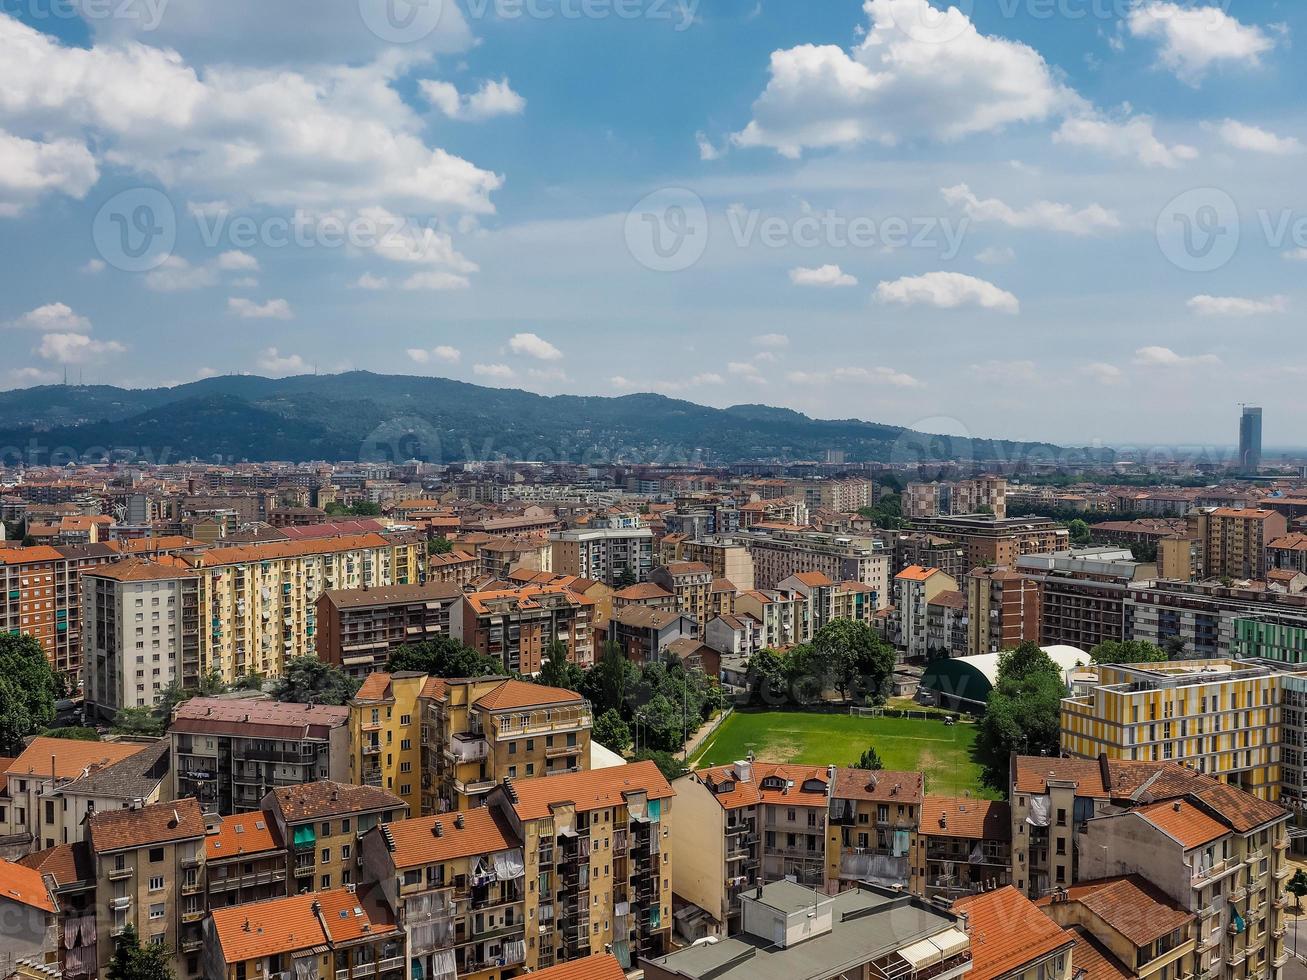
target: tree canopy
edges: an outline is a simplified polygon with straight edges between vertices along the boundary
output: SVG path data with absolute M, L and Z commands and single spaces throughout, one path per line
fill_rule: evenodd
M 172 951 L 163 945 L 155 943 L 141 943 L 134 925 L 129 923 L 116 939 L 115 951 L 105 975 L 108 980 L 174 980 L 174 974 L 170 965 Z
M 607 748 L 622 755 L 631 746 L 632 738 L 630 728 L 615 709 L 609 709 L 595 719 L 592 730 L 592 738 Z
M 286 663 L 283 676 L 274 683 L 272 694 L 277 701 L 326 705 L 345 705 L 361 685 L 359 681 L 346 674 L 341 668 L 320 660 L 315 656 L 307 655 L 294 658 Z
M 884 767 L 883 761 L 874 747 L 868 747 L 862 754 L 857 763 L 852 767 L 858 769 L 876 771 L 882 770 Z
M 826 691 L 834 689 L 844 698 L 860 702 L 884 703 L 889 691 L 889 681 L 896 664 L 896 651 L 867 623 L 837 618 L 816 633 L 811 643 L 796 645 L 784 653 L 765 649 L 751 657 L 747 669 L 747 684 L 752 702 L 771 705 L 789 704 L 806 705 L 821 702 Z
M 0 634 L 0 750 L 8 754 L 18 754 L 25 738 L 51 726 L 56 716 L 55 702 L 62 690 L 62 682 L 51 667 L 38 641 L 27 634 Z
M 1090 652 L 1090 660 L 1096 664 L 1126 664 L 1167 662 L 1170 658 L 1166 651 L 1148 641 L 1134 640 L 1125 641 L 1105 641 L 1095 646 Z
M 416 671 L 443 678 L 492 676 L 504 673 L 504 667 L 500 660 L 482 654 L 451 637 L 441 636 L 434 639 L 399 647 L 392 652 L 386 668 L 390 671 Z
M 1011 754 L 1056 756 L 1058 751 L 1060 702 L 1066 694 L 1062 671 L 1035 642 L 1027 641 L 1014 650 L 1003 653 L 1000 657 L 997 681 L 990 695 L 986 711 L 980 722 L 977 740 L 977 752 L 983 767 L 985 781 L 994 788 L 1007 788 Z

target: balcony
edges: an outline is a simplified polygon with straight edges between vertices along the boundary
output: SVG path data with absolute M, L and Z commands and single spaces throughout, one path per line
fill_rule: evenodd
M 182 882 L 179 887 L 180 894 L 184 896 L 189 896 L 201 894 L 204 889 L 203 883 L 197 879 Z
M 365 743 L 361 748 L 362 754 L 366 756 L 381 755 L 382 747 L 379 742 Z
M 315 864 L 297 864 L 294 869 L 294 874 L 296 878 L 311 877 L 315 872 Z
M 484 761 L 489 758 L 489 745 L 484 735 L 476 733 L 460 733 L 453 736 L 448 745 L 444 748 L 443 753 L 447 758 L 456 763 L 472 763 Z
M 1200 888 L 1223 877 L 1227 874 L 1234 872 L 1241 866 L 1240 862 L 1222 860 L 1205 869 L 1201 868 L 1193 872 L 1191 879 L 1192 888 Z
M 1232 950 L 1226 961 L 1229 967 L 1236 968 L 1242 965 L 1246 960 L 1246 950 L 1242 949 Z
M 130 909 L 132 904 L 132 900 L 130 896 L 123 896 L 110 899 L 109 906 L 113 911 L 125 911 Z
M 183 939 L 180 944 L 180 948 L 183 953 L 197 953 L 203 950 L 204 944 L 203 937 L 195 938 Z
M 108 871 L 107 876 L 110 881 L 120 881 L 127 880 L 133 877 L 135 872 L 133 867 L 125 867 L 127 868 L 112 869 Z
M 473 796 L 488 793 L 497 785 L 495 779 L 480 779 L 473 781 L 465 782 L 456 778 L 453 782 L 455 790 L 463 796 Z
M 1241 901 L 1246 898 L 1248 893 L 1246 888 L 1242 887 L 1239 887 L 1229 892 L 1226 899 L 1231 903 L 1236 903 Z
M 546 747 L 545 752 L 546 759 L 551 759 L 565 756 L 578 754 L 582 749 L 579 745 L 559 746 Z
M 1287 850 L 1291 845 L 1291 840 L 1287 837 L 1280 837 L 1274 841 L 1273 847 L 1278 850 Z
M 1277 881 L 1282 881 L 1290 876 L 1292 869 L 1286 864 L 1279 868 L 1274 872 L 1274 876 Z
M 190 923 L 197 922 L 203 919 L 206 913 L 202 906 L 198 908 L 184 909 L 181 914 L 181 921 L 184 923 Z

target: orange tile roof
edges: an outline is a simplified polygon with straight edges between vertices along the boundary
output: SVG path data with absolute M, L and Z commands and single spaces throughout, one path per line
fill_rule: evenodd
M 122 539 L 109 542 L 109 546 L 120 552 L 135 554 L 140 553 L 148 553 L 157 551 L 185 549 L 194 550 L 206 548 L 204 542 L 181 535 L 164 535 L 164 536 Z
M 668 563 L 664 568 L 671 576 L 698 575 L 711 574 L 712 570 L 710 566 L 702 562 L 694 561 L 680 561 Z
M 851 768 L 837 768 L 835 774 L 835 786 L 832 792 L 833 798 L 886 802 L 895 802 L 918 805 L 922 803 L 924 795 L 924 779 L 922 773 L 911 771 L 893 771 L 887 770 L 873 771 Z
M 39 871 L 25 866 L 0 859 L 0 897 L 53 914 L 56 910 L 56 906 Z
M 1219 508 L 1212 511 L 1212 516 L 1224 518 L 1237 518 L 1261 521 L 1277 515 L 1277 511 L 1256 509 Z
M 521 843 L 515 836 L 511 827 L 498 811 L 489 807 L 478 808 L 398 821 L 383 825 L 393 843 L 392 855 L 396 868 L 409 868 L 459 858 L 476 856 L 520 847 Z M 461 829 L 456 823 L 461 816 L 463 825 Z M 438 837 L 434 831 L 438 825 L 441 831 Z
M 375 923 L 355 893 L 342 888 L 216 909 L 212 911 L 214 930 L 225 963 L 229 965 L 267 956 L 311 949 L 325 944 L 346 942 L 370 934 L 381 936 L 393 931 L 393 925 L 385 922 Z M 314 909 L 315 903 L 321 911 L 321 919 Z
M 1037 905 L 1044 907 L 1065 901 L 1077 902 L 1138 947 L 1142 947 L 1194 920 L 1195 915 L 1181 907 L 1157 887 L 1138 875 L 1130 875 L 1080 883 L 1039 899 Z
M 1061 947 L 1073 945 L 1075 937 L 1043 914 L 1039 908 L 1011 885 L 995 891 L 961 898 L 954 902 L 952 911 L 956 914 L 967 914 L 971 938 L 972 967 L 968 980 L 993 980 L 1052 953 Z
M 1288 819 L 1289 812 L 1277 804 L 1262 800 L 1232 785 L 1215 783 L 1195 794 L 1197 800 L 1224 819 L 1238 833 L 1247 833 L 1268 823 Z
M 54 548 L 49 546 L 33 546 L 28 547 L 0 550 L 0 565 L 9 564 L 24 564 L 38 562 L 61 561 L 64 556 Z
M 390 692 L 391 676 L 388 672 L 376 671 L 367 676 L 354 696 L 355 700 L 364 701 L 371 701 L 385 699 Z
M 719 805 L 728 810 L 764 803 L 784 803 L 789 805 L 826 807 L 829 774 L 825 767 L 780 764 L 754 761 L 751 765 L 751 775 L 748 781 L 740 781 L 738 764 L 729 764 L 696 771 L 693 775 L 711 789 Z M 765 788 L 763 783 L 781 779 L 785 785 Z M 733 784 L 729 790 L 719 791 L 714 788 L 728 783 Z M 820 789 L 815 788 L 814 783 L 820 783 Z
M 442 698 L 447 695 L 448 689 L 448 684 L 444 679 L 433 677 L 429 677 L 423 686 L 419 694 L 419 698 L 432 699 Z
M 937 568 L 926 568 L 917 565 L 913 565 L 906 568 L 896 576 L 896 580 L 915 581 L 919 581 L 924 582 L 935 574 L 941 571 Z
M 812 587 L 827 587 L 835 584 L 829 577 L 822 573 L 813 571 L 795 573 L 793 577 L 805 585 Z
M 494 711 L 563 703 L 581 702 L 584 698 L 575 691 L 510 679 L 505 681 L 475 701 L 476 705 Z
M 624 794 L 644 790 L 650 800 L 669 798 L 676 795 L 653 761 L 643 761 L 617 767 L 525 779 L 511 784 L 517 799 L 512 805 L 520 820 L 534 820 L 551 816 L 550 803 L 573 803 L 579 812 L 624 804 Z
M 70 844 L 64 844 L 29 854 L 19 859 L 17 863 L 54 879 L 56 890 L 79 884 L 95 884 L 94 858 L 85 840 Z
M 1007 841 L 1011 840 L 1011 824 L 1010 805 L 1005 802 L 974 799 L 926 796 L 923 802 L 920 824 L 920 833 L 926 836 Z
M 362 549 L 389 547 L 388 540 L 375 532 L 331 538 L 275 542 L 258 545 L 220 548 L 198 554 L 190 560 L 198 567 L 211 568 L 215 566 L 284 559 Z
M 595 954 L 535 971 L 531 975 L 532 980 L 625 980 L 625 973 L 616 958 L 610 954 Z
M 130 558 L 94 567 L 83 572 L 84 575 L 124 582 L 156 581 L 198 577 L 199 572 L 179 560 L 165 557 L 158 560 L 146 560 L 135 558 Z
M 1197 806 L 1182 800 L 1162 802 L 1141 808 L 1135 811 L 1140 817 L 1174 839 L 1186 850 L 1204 845 L 1226 835 L 1230 831 L 1223 823 L 1209 815 Z
M 203 838 L 206 833 L 206 825 L 200 806 L 194 798 L 184 798 L 173 802 L 153 804 L 142 808 L 98 811 L 88 816 L 89 840 L 96 852 L 101 852 L 161 845 L 193 838 Z
M 1287 535 L 1273 539 L 1267 546 L 1268 549 L 1307 551 L 1307 534 L 1294 532 Z
M 278 807 L 288 823 L 295 823 L 343 814 L 363 813 L 378 810 L 391 810 L 407 814 L 407 804 L 399 797 L 383 788 L 340 783 L 330 780 L 319 780 L 312 782 L 276 788 L 273 792 Z
M 279 850 L 282 846 L 275 825 L 264 811 L 256 810 L 245 813 L 222 817 L 219 826 L 218 833 L 208 835 L 205 842 L 206 860 L 213 861 L 236 856 L 245 856 Z
M 577 605 L 594 605 L 594 600 L 560 586 L 548 585 L 546 586 L 526 586 L 519 588 L 476 592 L 465 595 L 465 600 L 477 614 L 484 614 L 486 610 L 486 603 L 496 600 L 515 599 L 520 608 L 527 609 L 539 608 L 536 598 L 546 595 L 558 595 L 565 596 Z
M 634 584 L 614 592 L 613 598 L 617 599 L 637 601 L 647 599 L 674 599 L 673 593 L 652 582 Z
M 30 742 L 24 750 L 7 768 L 6 774 L 12 776 L 32 776 L 45 779 L 53 775 L 58 781 L 79 778 L 89 769 L 102 768 L 121 761 L 147 749 L 149 744 L 120 742 L 98 742 L 38 737 Z
M 1073 926 L 1068 930 L 1076 936 L 1076 945 L 1072 953 L 1073 964 L 1077 972 L 1083 969 L 1085 973 L 1083 980 L 1133 980 L 1135 973 L 1119 960 L 1087 930 L 1080 926 Z

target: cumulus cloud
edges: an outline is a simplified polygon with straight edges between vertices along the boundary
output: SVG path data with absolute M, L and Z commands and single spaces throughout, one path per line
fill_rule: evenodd
M 478 121 L 499 116 L 522 114 L 526 105 L 526 100 L 512 89 L 506 77 L 498 81 L 486 80 L 479 89 L 469 95 L 462 95 L 452 83 L 434 80 L 423 80 L 418 84 L 427 102 L 451 119 L 470 121 Z
M 47 333 L 42 338 L 41 343 L 35 352 L 43 358 L 62 364 L 83 364 L 108 355 L 125 352 L 126 346 L 116 341 L 99 341 L 80 333 Z
M 100 259 L 90 259 L 81 267 L 80 271 L 85 274 L 92 275 L 100 273 L 104 271 L 106 267 L 106 263 Z
M 1079 373 L 1100 384 L 1111 386 L 1116 386 L 1124 383 L 1124 372 L 1116 366 L 1105 362 L 1092 362 L 1079 368 Z
M 701 161 L 709 162 L 719 160 L 722 154 L 720 150 L 711 142 L 703 131 L 696 132 L 696 141 Z
M 1146 166 L 1173 169 L 1199 156 L 1196 148 L 1183 144 L 1167 144 L 1156 135 L 1152 118 L 1145 116 L 1130 116 L 1116 121 L 1100 114 L 1084 114 L 1065 120 L 1052 138 L 1055 142 L 1094 150 L 1109 156 L 1135 159 Z
M 972 373 L 978 377 L 993 383 L 1004 384 L 1029 384 L 1038 380 L 1039 373 L 1034 362 L 1029 360 L 989 360 L 972 366 Z
M 443 345 L 430 349 L 409 348 L 406 352 L 410 359 L 419 364 L 428 364 L 434 362 L 440 362 L 452 364 L 457 363 L 461 360 L 461 351 L 451 346 Z
M 1135 364 L 1146 367 L 1179 368 L 1197 366 L 1218 366 L 1221 362 L 1217 355 L 1209 354 L 1187 356 L 1181 355 L 1169 348 L 1158 346 L 1149 346 L 1138 349 L 1135 354 Z
M 47 194 L 59 193 L 81 200 L 99 179 L 99 168 L 91 152 L 80 142 L 74 139 L 59 138 L 48 141 L 19 137 L 0 128 L 0 217 L 14 217 Z M 0 95 L 0 107 L 5 99 Z
M 193 265 L 181 256 L 170 255 L 159 266 L 145 275 L 145 284 L 150 290 L 158 292 L 180 292 L 215 286 L 219 281 L 217 267 L 205 265 Z
M 772 350 L 787 348 L 791 342 L 787 335 L 778 333 L 769 333 L 767 334 L 757 335 L 752 338 L 752 344 L 756 346 Z
M 0 325 L 13 329 L 35 330 L 44 332 L 87 333 L 92 329 L 90 319 L 76 313 L 66 304 L 59 301 L 40 306 Z
M 1227 145 L 1240 150 L 1270 155 L 1286 156 L 1299 154 L 1303 152 L 1304 147 L 1301 141 L 1295 137 L 1282 137 L 1265 129 L 1231 119 L 1227 119 L 1213 126 L 1218 135 Z
M 1197 295 L 1187 302 L 1188 310 L 1200 316 L 1241 318 L 1262 315 L 1284 313 L 1288 308 L 1288 298 L 1281 295 L 1273 296 L 1266 299 L 1257 299 L 1234 297 L 1220 297 L 1208 295 Z
M 509 341 L 509 349 L 515 354 L 545 361 L 557 361 L 563 358 L 562 352 L 551 343 L 533 333 L 525 332 L 514 335 Z
M 988 246 L 977 253 L 976 260 L 987 265 L 1002 265 L 1009 264 L 1016 260 L 1016 253 L 1011 247 L 995 246 Z
M 961 205 L 967 216 L 975 222 L 995 222 L 1019 229 L 1036 229 L 1062 232 L 1079 236 L 1085 236 L 1119 228 L 1121 224 L 1119 216 L 1095 203 L 1078 210 L 1066 204 L 1043 201 L 1018 209 L 996 198 L 981 199 L 964 183 L 940 191 L 950 205 Z
M 826 371 L 795 371 L 787 373 L 786 378 L 792 384 L 807 385 L 824 384 L 834 382 L 869 382 L 904 388 L 915 388 L 924 387 L 923 382 L 908 374 L 883 365 L 871 368 L 857 367 L 839 367 Z
M 1217 6 L 1199 6 L 1153 0 L 1136 4 L 1125 21 L 1133 37 L 1155 40 L 1159 43 L 1159 61 L 1180 79 L 1190 85 L 1197 85 L 1212 67 L 1220 64 L 1259 65 L 1261 55 L 1274 48 L 1274 40 L 1259 27 L 1245 25 Z
M 441 270 L 415 273 L 403 280 L 402 289 L 413 291 L 447 291 L 465 289 L 470 287 L 470 281 L 466 276 Z
M 3 387 L 7 389 L 52 384 L 59 380 L 60 375 L 56 371 L 33 367 L 24 367 L 6 370 L 0 377 L 3 381 Z
M 973 306 L 1010 314 L 1020 313 L 1020 303 L 1016 296 L 985 280 L 960 273 L 946 272 L 932 272 L 921 276 L 900 278 L 894 281 L 881 282 L 876 289 L 876 298 L 882 302 L 909 306 L 925 305 L 943 309 L 954 309 L 967 306 Z
M 228 307 L 231 312 L 243 319 L 269 319 L 288 320 L 293 318 L 293 312 L 288 302 L 284 299 L 271 299 L 261 304 L 246 298 L 238 297 L 230 297 L 228 301 Z
M 370 273 L 364 273 L 352 284 L 352 288 L 368 290 L 374 291 L 386 289 L 390 283 L 387 278 L 374 275 Z
M 230 250 L 221 254 L 216 261 L 217 268 L 223 271 L 244 271 L 251 272 L 258 271 L 260 267 L 257 259 L 247 253 L 236 250 Z
M 1039 53 L 1027 45 L 980 33 L 956 6 L 940 12 L 926 0 L 869 0 L 863 5 L 870 21 L 861 43 L 849 52 L 835 45 L 806 44 L 772 53 L 767 87 L 753 105 L 753 120 L 733 138 L 738 145 L 770 147 L 786 156 L 797 157 L 807 148 L 837 147 L 873 142 L 889 145 L 916 138 L 950 140 L 976 133 L 997 131 L 1010 124 L 1045 120 L 1077 99 L 1056 77 Z
M 844 272 L 839 265 L 825 265 L 817 268 L 798 267 L 790 270 L 789 276 L 792 283 L 799 286 L 828 287 L 849 287 L 858 285 L 858 279 L 850 274 Z
M 473 372 L 476 376 L 497 379 L 511 379 L 516 377 L 516 373 L 510 366 L 500 363 L 478 363 L 473 365 Z
M 311 370 L 310 366 L 299 354 L 283 354 L 275 347 L 269 347 L 261 352 L 256 362 L 257 370 L 264 374 L 274 376 L 282 376 L 306 374 Z

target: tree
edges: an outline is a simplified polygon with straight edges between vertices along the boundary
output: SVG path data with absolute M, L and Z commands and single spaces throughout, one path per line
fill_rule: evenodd
M 405 671 L 415 671 L 442 678 L 495 676 L 503 673 L 504 669 L 502 662 L 496 658 L 486 656 L 451 637 L 442 636 L 435 639 L 395 648 L 389 659 L 387 669 L 392 672 Z
M 990 694 L 986 711 L 980 723 L 977 741 L 977 753 L 982 764 L 986 782 L 994 788 L 1007 786 L 1010 758 L 1013 753 L 1056 756 L 1059 742 L 1059 711 L 1065 688 L 1061 669 L 1032 641 L 1028 641 L 1000 656 L 997 680 Z
M 817 661 L 823 663 L 830 679 L 843 698 L 852 690 L 870 693 L 875 699 L 883 698 L 888 678 L 892 675 L 896 664 L 896 651 L 866 623 L 847 619 L 836 619 L 821 628 L 813 638 L 812 645 Z
M 596 712 L 602 713 L 610 709 L 615 710 L 624 717 L 630 717 L 627 704 L 627 695 L 639 677 L 639 671 L 616 642 L 609 641 L 604 647 L 600 659 L 587 674 L 583 682 L 581 693 L 585 694 L 591 702 Z
M 883 761 L 874 747 L 868 747 L 862 754 L 860 758 L 853 768 L 876 771 L 884 769 Z
M 1071 544 L 1088 544 L 1092 539 L 1092 531 L 1087 523 L 1083 519 L 1075 518 L 1068 523 L 1068 528 L 1070 535 Z
M 637 584 L 638 580 L 636 573 L 631 567 L 627 566 L 620 571 L 614 583 L 614 588 L 618 590 Z
M 428 540 L 428 550 L 429 554 L 439 555 L 450 554 L 453 550 L 453 543 L 447 538 L 442 536 L 440 537 L 434 537 Z
M 1302 868 L 1298 868 L 1288 883 L 1286 887 L 1289 892 L 1295 896 L 1297 909 L 1297 914 L 1302 915 L 1302 899 L 1307 893 L 1307 873 Z
M 609 709 L 597 718 L 594 722 L 592 730 L 592 738 L 604 746 L 619 754 L 624 754 L 631 744 L 632 740 L 631 732 L 629 727 L 616 710 Z
M 578 692 L 585 678 L 585 671 L 577 665 L 569 661 L 566 644 L 561 639 L 554 639 L 545 650 L 541 671 L 535 678 L 536 682 L 542 685 L 561 688 Z
M 276 701 L 329 705 L 344 705 L 352 698 L 361 683 L 347 674 L 340 668 L 320 660 L 315 656 L 307 655 L 291 659 L 285 666 L 284 676 L 275 683 L 272 693 Z
M 172 951 L 160 943 L 141 944 L 134 926 L 129 923 L 117 939 L 114 954 L 106 974 L 107 980 L 175 980 L 170 964 Z
M 1172 660 L 1183 659 L 1187 654 L 1186 643 L 1182 637 L 1174 636 L 1167 639 L 1163 644 L 1163 648 L 1166 652 L 1168 659 Z
M 120 734 L 158 737 L 164 733 L 168 720 L 157 713 L 152 706 L 124 706 L 115 712 L 113 727 L 114 731 Z
M 1125 664 L 1166 662 L 1169 658 L 1166 651 L 1150 642 L 1137 640 L 1105 641 L 1095 646 L 1090 653 L 1090 660 L 1096 664 Z
M 684 762 L 673 753 L 649 749 L 643 749 L 635 755 L 634 762 L 649 760 L 653 761 L 665 778 L 671 781 L 685 774 L 688 770 Z
M 779 704 L 788 700 L 783 657 L 772 649 L 763 649 L 749 659 L 746 669 L 746 682 L 751 701 L 766 704 Z
M 22 750 L 23 738 L 51 726 L 56 717 L 55 702 L 62 690 L 62 683 L 51 667 L 40 645 L 35 638 L 25 634 L 0 634 L 0 750 L 15 755 Z
M 44 737 L 71 740 L 97 742 L 102 740 L 96 728 L 70 726 L 50 729 L 42 733 Z

